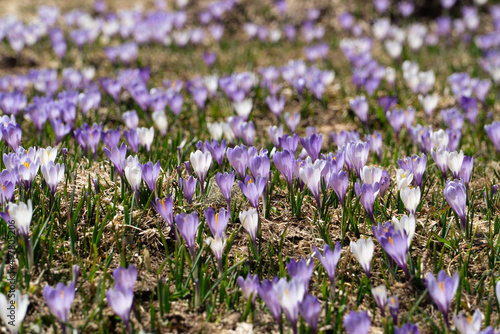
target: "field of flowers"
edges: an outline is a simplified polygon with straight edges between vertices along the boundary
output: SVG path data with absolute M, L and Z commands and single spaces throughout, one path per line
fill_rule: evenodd
M 0 205 L 0 333 L 428 333 L 493 334 L 500 325 L 500 192 L 500 6 L 489 0 L 370 1 L 220 0 L 53 2 L 0 2 Z

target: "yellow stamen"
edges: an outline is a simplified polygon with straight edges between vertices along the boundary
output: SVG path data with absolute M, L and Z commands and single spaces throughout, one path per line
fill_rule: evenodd
M 444 293 L 445 283 L 446 282 L 439 282 L 439 286 L 442 292 Z
M 402 174 L 402 178 L 405 178 L 405 176 L 403 172 Z
M 29 168 L 29 163 L 27 162 L 22 163 L 25 165 L 28 170 Z
M 469 324 L 471 324 L 472 318 L 469 314 L 468 319 Z
M 5 187 L 2 183 L 2 187 L 4 193 L 5 191 Z
M 61 290 L 60 295 L 60 299 L 63 299 L 64 295 L 64 290 Z
M 164 199 L 160 200 L 162 201 L 162 205 L 164 209 L 166 209 L 165 206 L 165 200 Z
M 251 178 L 250 178 L 247 184 L 249 184 L 253 182 Z
M 215 217 L 216 229 L 218 226 L 218 212 L 217 214 L 216 212 Z
M 288 297 L 289 293 L 288 289 L 285 289 L 285 292 Z
M 389 241 L 391 244 L 392 246 L 393 244 L 393 242 L 392 237 L 389 237 Z

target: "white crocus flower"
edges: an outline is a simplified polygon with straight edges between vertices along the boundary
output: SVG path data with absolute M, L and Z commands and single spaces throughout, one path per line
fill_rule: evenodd
M 190 158 L 191 165 L 201 184 L 203 185 L 206 176 L 212 164 L 212 156 L 209 150 L 203 152 L 200 150 L 196 151 L 191 153 Z
M 37 156 L 40 160 L 41 165 L 45 165 L 51 161 L 54 162 L 57 156 L 57 148 L 48 146 L 47 148 L 40 148 L 37 152 Z
M 147 151 L 149 152 L 154 138 L 154 128 L 152 127 L 148 128 L 142 127 L 141 128 L 137 128 L 137 132 L 141 145 L 145 146 Z
M 414 236 L 415 232 L 416 225 L 416 221 L 414 216 L 415 215 L 411 214 L 408 216 L 406 215 L 402 216 L 400 220 L 399 221 L 397 217 L 393 217 L 392 221 L 395 229 L 395 231 L 402 233 L 405 231 L 407 235 L 407 241 L 408 247 L 409 247 Z
M 249 234 L 253 242 L 255 242 L 257 234 L 258 226 L 258 213 L 256 209 L 252 208 L 245 211 L 241 211 L 239 215 L 239 219 L 245 229 Z
M 208 133 L 209 131 L 210 136 L 212 139 L 217 141 L 221 140 L 221 139 L 224 134 L 224 123 L 220 122 L 216 122 L 212 123 L 207 123 Z
M 418 96 L 419 103 L 421 104 L 423 109 L 427 116 L 430 116 L 434 110 L 437 106 L 439 101 L 439 95 L 437 93 L 430 95 L 426 95 L 424 96 L 420 94 Z
M 431 133 L 431 138 L 433 145 L 433 147 L 438 148 L 448 147 L 447 146 L 449 141 L 449 137 L 447 133 L 447 132 L 442 129 L 438 130 Z
M 7 298 L 4 294 L 0 293 L 0 317 L 3 321 L 8 330 L 12 333 L 19 333 L 23 319 L 25 318 L 26 312 L 29 304 L 28 295 L 22 295 L 19 290 L 15 290 L 14 294 L 8 294 L 9 300 Z
M 406 171 L 402 169 L 397 169 L 396 174 L 396 180 L 397 186 L 400 191 L 403 189 L 408 187 L 411 183 L 413 179 L 413 175 L 410 171 Z
M 401 198 L 405 207 L 409 212 L 409 213 L 414 215 L 416 212 L 417 207 L 420 202 L 421 194 L 420 187 L 414 188 L 410 187 L 406 187 L 401 190 L 400 193 Z
M 158 129 L 163 136 L 166 136 L 167 133 L 168 123 L 167 117 L 164 111 L 160 110 L 161 111 L 157 111 L 153 112 L 152 117 L 154 124 Z M 154 137 L 154 133 L 153 131 L 153 135 Z
M 245 99 L 245 100 L 238 102 L 233 102 L 233 107 L 236 112 L 238 116 L 242 117 L 246 120 L 247 120 L 250 113 L 252 111 L 253 103 L 251 99 Z
M 380 182 L 382 175 L 383 169 L 380 167 L 374 167 L 370 168 L 366 166 L 364 166 L 362 170 L 360 175 L 362 180 L 364 184 L 372 184 L 372 185 L 378 182 Z
M 29 199 L 27 204 L 21 202 L 17 204 L 9 202 L 8 208 L 8 212 L 10 217 L 15 223 L 16 229 L 21 236 L 28 237 L 29 233 L 33 210 L 32 205 L 31 199 Z
M 350 248 L 354 256 L 361 266 L 367 275 L 369 275 L 371 268 L 371 264 L 373 256 L 374 250 L 374 244 L 372 238 L 360 238 L 357 242 L 351 241 L 350 244 Z
M 448 167 L 452 173 L 452 174 L 454 178 L 458 178 L 462 165 L 464 157 L 464 155 L 463 151 L 457 152 L 458 151 L 454 151 L 452 152 L 448 152 L 447 155 L 447 163 Z
M 139 189 L 141 184 L 142 178 L 142 170 L 140 166 L 134 166 L 132 167 L 129 166 L 125 167 L 125 175 L 128 181 L 132 188 L 137 193 Z

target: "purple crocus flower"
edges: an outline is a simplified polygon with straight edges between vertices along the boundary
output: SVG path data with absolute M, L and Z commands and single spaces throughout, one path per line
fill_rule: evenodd
M 393 324 L 397 325 L 398 321 L 397 322 L 399 310 L 399 300 L 397 296 L 392 296 L 388 298 L 389 311 L 393 319 Z
M 397 105 L 398 101 L 398 100 L 397 96 L 385 96 L 383 97 L 379 97 L 378 100 L 379 106 L 383 109 L 384 113 L 387 113 L 387 111 L 393 108 Z
M 170 195 L 163 199 L 158 198 L 157 197 L 155 201 L 151 201 L 151 203 L 158 214 L 165 220 L 172 230 L 172 231 L 176 232 L 175 231 L 173 224 L 173 205 L 172 196 Z
M 279 127 L 275 125 L 276 126 L 269 126 L 268 130 L 269 134 L 269 136 L 274 146 L 274 147 L 279 148 L 280 146 L 279 140 L 283 135 L 283 127 L 280 125 Z
M 280 324 L 281 316 L 281 307 L 275 293 L 273 286 L 274 283 L 268 280 L 264 280 L 258 288 L 258 293 L 260 297 L 265 303 L 276 321 Z
M 301 118 L 300 113 L 295 113 L 289 114 L 291 113 L 287 112 L 284 115 L 284 117 L 285 123 L 291 132 L 294 133 L 299 123 Z
M 371 289 L 372 295 L 374 298 L 378 308 L 380 309 L 382 317 L 385 317 L 385 308 L 387 304 L 387 290 L 385 285 L 379 285 L 381 286 L 373 287 Z
M 297 333 L 297 323 L 299 312 L 299 307 L 305 295 L 304 284 L 300 281 L 293 279 L 288 282 L 286 279 L 282 278 L 274 284 L 274 290 L 281 307 L 285 313 L 290 323 L 292 328 L 292 332 L 295 334 Z
M 321 305 L 317 298 L 311 295 L 307 294 L 304 298 L 299 306 L 299 312 L 302 317 L 310 327 L 313 334 L 317 333 L 317 327 L 320 313 L 321 309 Z
M 478 107 L 478 103 L 476 99 L 471 97 L 462 96 L 462 97 L 459 102 L 460 102 L 460 106 L 465 113 L 465 115 L 467 119 L 471 124 L 475 125 L 476 123 L 476 119 L 478 115 L 479 111 Z
M 120 147 L 116 147 L 116 146 L 111 148 L 111 152 L 108 148 L 104 147 L 104 152 L 108 158 L 113 164 L 115 168 L 123 179 L 124 165 L 124 161 L 126 157 L 127 150 L 127 146 L 123 143 Z
M 336 194 L 342 207 L 343 207 L 343 205 L 347 190 L 348 186 L 348 176 L 346 172 L 341 170 L 337 174 L 336 172 L 332 172 L 330 173 L 328 179 L 327 177 L 327 182 L 330 188 L 332 188 Z
M 190 205 L 191 203 L 192 205 L 192 199 L 195 192 L 198 181 L 197 179 L 196 179 L 192 176 L 190 176 L 189 179 L 181 179 L 182 181 L 182 189 L 184 196 Z
M 360 312 L 350 311 L 348 315 L 345 316 L 343 322 L 346 330 L 348 334 L 368 334 L 371 325 L 371 321 L 369 316 L 367 312 L 365 311 Z
M 426 284 L 429 294 L 436 305 L 440 311 L 443 315 L 446 324 L 449 329 L 448 313 L 451 305 L 451 302 L 458 288 L 459 284 L 459 275 L 457 271 L 452 277 L 447 276 L 446 272 L 442 269 L 437 276 L 437 281 L 432 273 L 428 272 L 426 279 Z
M 280 147 L 284 150 L 288 150 L 295 156 L 299 140 L 299 136 L 296 132 L 293 136 L 289 136 L 286 134 L 282 136 L 284 137 L 279 138 L 279 143 Z
M 276 95 L 272 95 L 274 96 L 268 96 L 265 101 L 267 105 L 270 110 L 276 117 L 280 118 L 280 117 L 285 105 L 285 99 L 283 95 L 281 95 L 279 99 L 278 99 Z
M 248 150 L 245 145 L 237 146 L 233 148 L 227 148 L 227 157 L 231 165 L 235 170 L 238 175 L 241 179 L 244 179 L 246 174 L 246 170 L 248 166 L 249 160 Z
M 420 334 L 417 325 L 409 323 L 408 323 L 399 328 L 396 325 L 395 328 L 395 334 Z
M 159 176 L 160 170 L 161 170 L 160 161 L 158 161 L 155 165 L 151 162 L 145 163 L 147 164 L 142 165 L 142 177 L 145 182 L 150 190 L 151 191 L 155 191 L 156 189 L 156 183 Z
M 108 303 L 115 313 L 118 315 L 125 325 L 127 332 L 130 332 L 129 322 L 130 320 L 130 314 L 132 307 L 134 294 L 133 293 L 133 289 L 127 289 L 118 284 L 116 284 L 114 288 L 110 288 L 110 289 L 106 291 L 106 296 Z
M 354 112 L 360 119 L 364 125 L 367 125 L 368 121 L 368 116 L 369 106 L 365 96 L 357 96 L 356 98 L 352 99 L 349 101 L 350 105 L 351 108 Z
M 60 321 L 64 322 L 68 321 L 71 308 L 75 295 L 75 288 L 74 283 L 71 281 L 66 285 L 62 283 L 58 283 L 54 289 L 50 285 L 45 285 L 43 292 L 44 298 L 50 310 Z M 63 328 L 63 332 L 66 332 L 65 325 L 61 323 L 61 327 Z
M 125 129 L 123 133 L 126 140 L 132 152 L 137 153 L 139 149 L 140 141 L 139 136 L 135 128 L 128 131 L 126 130 Z
M 374 210 L 374 203 L 377 196 L 380 190 L 379 182 L 372 184 L 363 184 L 361 187 L 358 182 L 355 185 L 355 191 L 362 205 L 370 219 L 375 223 Z
M 219 166 L 222 166 L 224 162 L 224 158 L 226 154 L 226 150 L 227 146 L 226 141 L 224 138 L 219 145 L 219 142 L 215 140 L 211 140 L 209 144 L 206 140 L 205 144 L 208 149 L 212 155 L 213 158 Z
M 189 214 L 182 213 L 175 216 L 175 223 L 178 229 L 185 241 L 190 253 L 193 260 L 196 254 L 195 253 L 196 235 L 198 230 L 199 222 L 198 212 L 193 212 Z
M 407 262 L 408 245 L 406 231 L 399 232 L 395 232 L 392 228 L 389 232 L 382 234 L 378 239 L 382 247 L 389 257 L 393 259 L 396 263 L 405 273 L 407 279 L 410 279 L 410 274 L 408 269 Z M 376 228 L 373 226 L 374 230 Z
M 119 146 L 120 139 L 121 135 L 121 131 L 119 127 L 116 129 L 110 129 L 107 131 L 103 131 L 101 135 L 101 138 L 106 146 L 108 147 L 112 147 Z
M 259 286 L 259 279 L 257 275 L 253 275 L 249 274 L 248 275 L 245 280 L 243 277 L 239 276 L 238 279 L 238 284 L 240 288 L 242 291 L 244 298 L 248 300 L 250 298 L 251 298 L 251 302 L 253 305 L 258 294 Z
M 324 269 L 327 274 L 330 281 L 331 287 L 333 294 L 335 290 L 335 274 L 337 265 L 340 258 L 341 252 L 341 246 L 339 242 L 337 242 L 335 248 L 333 252 L 332 251 L 328 244 L 325 244 L 323 250 L 323 255 L 313 244 L 313 251 L 314 255 L 321 263 Z
M 427 163 L 427 159 L 426 155 L 422 153 L 420 157 L 416 155 L 415 154 L 412 158 L 412 169 L 414 180 L 417 186 L 422 187 L 423 175 L 425 172 Z
M 270 171 L 270 160 L 267 154 L 267 150 L 261 150 L 260 154 L 250 155 L 249 162 L 249 168 L 252 175 L 255 178 L 259 176 L 263 178 L 268 178 Z
M 223 195 L 226 200 L 228 206 L 228 208 L 230 204 L 232 187 L 234 182 L 235 177 L 235 173 L 234 171 L 231 173 L 227 173 L 221 174 L 219 171 L 215 177 L 217 184 Z
M 466 227 L 466 192 L 466 188 L 462 180 L 457 182 L 453 181 L 448 181 L 444 190 L 444 194 L 447 201 L 450 206 L 460 219 L 460 225 L 462 230 L 465 231 Z
M 364 142 L 360 141 L 356 143 L 352 142 L 348 143 L 346 147 L 345 152 L 346 163 L 350 171 L 354 170 L 359 180 L 360 178 L 360 174 L 362 169 L 365 165 L 368 158 L 370 147 L 370 142 Z
M 314 266 L 313 261 L 307 261 L 303 258 L 299 261 L 294 260 L 296 259 L 291 259 L 287 266 L 287 270 L 289 274 L 292 279 L 303 283 L 305 293 L 307 293 L 309 289 L 309 283 L 313 272 Z
M 21 142 L 22 132 L 21 126 L 18 124 L 14 124 L 10 123 L 6 126 L 5 125 L 1 126 L 2 137 L 3 139 L 12 150 L 16 151 L 20 145 Z
M 449 151 L 456 151 L 459 145 L 459 143 L 461 136 L 461 131 L 459 130 L 447 129 L 446 131 L 448 135 L 449 139 L 448 145 L 447 147 Z
M 313 134 L 309 137 L 304 138 L 300 138 L 301 143 L 303 147 L 304 147 L 314 163 L 319 157 L 319 154 L 321 150 L 322 142 L 322 134 L 316 135 L 317 134 Z
M 398 139 L 401 128 L 405 121 L 405 110 L 394 109 L 391 111 L 387 111 L 386 114 L 387 119 L 389 123 L 395 132 L 396 136 L 396 139 Z
M 242 192 L 249 201 L 254 208 L 258 208 L 259 202 L 260 197 L 261 197 L 266 185 L 266 179 L 259 176 L 254 179 L 251 176 L 247 175 L 243 182 L 238 180 L 238 184 Z
M 497 151 L 500 153 L 500 122 L 497 122 L 497 121 L 485 126 L 484 127 L 486 134 L 487 134 L 494 145 Z
M 384 197 L 385 193 L 388 189 L 390 186 L 391 179 L 389 174 L 388 171 L 384 170 L 383 169 L 381 179 L 379 183 L 380 189 L 380 194 L 378 194 L 382 197 Z
M 139 119 L 139 118 L 136 111 L 134 110 L 130 110 L 132 111 L 128 111 L 122 114 L 122 117 L 124 121 L 127 128 L 131 129 L 135 129 L 138 127 Z
M 474 159 L 473 157 L 464 156 L 459 174 L 461 181 L 462 179 L 466 186 L 467 185 L 469 184 L 470 178 L 472 172 Z
M 17 170 L 20 182 L 23 182 L 25 187 L 30 190 L 34 179 L 37 174 L 40 167 L 40 160 L 38 157 L 34 162 L 30 158 L 26 158 L 26 159 L 23 163 L 18 165 Z M 60 173 L 56 173 L 54 176 L 58 177 Z M 56 181 L 51 179 L 51 184 Z
M 375 132 L 371 135 L 365 135 L 365 138 L 366 142 L 369 142 L 371 151 L 377 154 L 378 159 L 379 163 L 382 159 L 382 138 L 381 134 L 377 131 L 373 131 Z
M 206 51 L 202 54 L 204 62 L 207 66 L 212 67 L 215 62 L 217 58 L 217 53 L 215 52 L 210 52 Z
M 256 132 L 255 131 L 255 124 L 251 121 L 247 121 L 249 122 L 242 122 L 239 127 L 240 138 L 241 138 L 244 144 L 249 146 L 253 144 L 255 137 Z
M 230 213 L 223 208 L 217 214 L 210 206 L 205 212 L 205 217 L 213 237 L 215 238 L 218 236 L 222 238 L 225 234 L 225 229 L 226 229 Z
M 286 149 L 281 152 L 276 152 L 273 156 L 273 162 L 276 167 L 288 183 L 289 188 L 290 190 L 292 186 L 293 176 L 293 165 L 294 157 L 293 153 Z

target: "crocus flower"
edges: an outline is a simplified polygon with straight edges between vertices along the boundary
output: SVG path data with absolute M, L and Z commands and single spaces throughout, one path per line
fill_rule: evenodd
M 150 190 L 151 191 L 155 191 L 156 189 L 156 183 L 159 176 L 160 170 L 161 170 L 160 161 L 158 161 L 155 165 L 151 162 L 145 163 L 147 164 L 142 165 L 142 177 L 145 182 Z
M 219 166 L 222 166 L 224 162 L 224 158 L 226 154 L 226 147 L 227 149 L 226 141 L 224 138 L 219 144 L 219 142 L 215 140 L 210 140 L 212 141 L 208 144 L 206 140 L 205 142 L 206 146 L 212 155 L 214 161 L 215 160 Z
M 451 277 L 447 276 L 446 272 L 442 269 L 438 274 L 437 281 L 433 274 L 429 272 L 426 277 L 426 285 L 430 295 L 432 299 L 442 314 L 445 320 L 447 327 L 449 327 L 448 317 L 448 313 L 451 305 L 451 302 L 458 288 L 459 284 L 459 276 L 458 272 Z
M 368 334 L 371 325 L 371 321 L 369 316 L 367 312 L 365 311 L 360 312 L 350 311 L 344 318 L 343 322 L 346 330 L 348 334 Z
M 464 156 L 459 174 L 461 180 L 467 185 L 469 184 L 470 178 L 472 172 L 473 166 L 473 162 L 474 158 L 472 157 Z
M 212 234 L 214 238 L 218 236 L 221 237 L 225 234 L 225 229 L 226 229 L 229 217 L 229 213 L 223 208 L 217 214 L 210 206 L 205 212 L 205 217 Z
M 295 113 L 289 114 L 291 113 L 287 112 L 284 115 L 284 117 L 285 123 L 291 132 L 294 133 L 299 123 L 301 118 L 300 113 Z
M 378 159 L 379 163 L 382 159 L 382 135 L 377 131 L 373 131 L 375 132 L 371 135 L 365 135 L 365 138 L 366 142 L 369 142 L 371 151 L 377 154 Z
M 57 189 L 58 184 L 60 183 L 64 176 L 65 168 L 65 164 L 55 164 L 51 160 L 49 163 L 41 167 L 43 177 L 52 194 L 54 195 Z
M 321 190 L 321 183 L 322 171 L 325 164 L 323 160 L 316 160 L 313 164 L 309 157 L 305 163 L 301 164 L 299 171 L 300 178 L 307 186 L 309 190 L 315 199 L 317 204 L 318 210 L 322 209 L 321 208 L 320 194 Z
M 370 184 L 372 184 L 379 183 L 381 178 L 383 169 L 380 167 L 375 167 L 369 168 L 368 166 L 364 166 L 360 172 L 360 176 L 363 183 Z
M 327 180 L 328 185 L 333 189 L 337 196 L 339 200 L 341 207 L 343 207 L 343 205 L 347 190 L 348 186 L 348 177 L 346 172 L 341 170 L 338 173 L 332 172 L 329 174 L 329 178 Z
M 335 283 L 335 274 L 337 265 L 340 258 L 341 252 L 341 246 L 339 242 L 337 242 L 334 251 L 331 250 L 328 244 L 325 244 L 323 248 L 323 255 L 313 244 L 313 251 L 314 255 L 321 263 L 323 267 L 329 278 L 332 290 L 334 293 Z
M 385 317 L 385 308 L 387 304 L 387 290 L 385 285 L 381 285 L 376 287 L 372 287 L 371 290 L 373 296 L 376 302 L 378 308 L 380 309 L 382 317 Z
M 140 140 L 136 129 L 132 129 L 128 131 L 126 129 L 123 133 L 125 138 L 131 150 L 136 154 L 139 148 Z
M 137 195 L 139 191 L 142 179 L 142 170 L 140 166 L 126 166 L 125 169 L 125 174 L 126 178 L 130 185 L 132 189 L 136 194 Z
M 29 304 L 28 295 L 22 295 L 19 290 L 15 290 L 15 291 L 8 293 L 6 297 L 3 293 L 0 293 L 0 317 L 3 321 L 8 330 L 13 334 L 16 334 L 20 332 L 23 320 L 26 314 L 27 309 Z
M 453 181 L 448 181 L 444 190 L 444 194 L 447 201 L 450 206 L 457 215 L 460 220 L 460 226 L 464 232 L 466 228 L 466 189 L 464 184 L 462 180 L 457 182 Z
M 222 235 L 216 235 L 214 238 L 210 237 L 206 239 L 205 238 L 205 243 L 210 246 L 211 249 L 218 264 L 219 274 L 221 275 L 224 271 L 222 260 L 223 252 L 226 245 L 227 239 L 223 232 Z
M 263 178 L 268 178 L 270 171 L 270 160 L 266 150 L 262 149 L 259 155 L 256 152 L 252 155 L 250 155 L 249 162 L 249 168 L 252 175 L 255 178 L 259 176 Z
M 40 160 L 41 165 L 45 165 L 49 163 L 50 161 L 55 162 L 55 159 L 57 155 L 57 148 L 48 146 L 47 148 L 39 148 L 37 152 L 37 156 Z
M 494 122 L 492 123 L 484 126 L 485 131 L 494 145 L 497 151 L 500 153 L 500 122 Z
M 400 328 L 399 329 L 396 325 L 395 328 L 395 334 L 420 334 L 417 325 L 409 323 L 406 324 Z
M 132 308 L 133 300 L 133 289 L 127 289 L 118 284 L 116 284 L 114 288 L 110 288 L 110 289 L 106 291 L 106 296 L 108 304 L 110 305 L 114 312 L 118 315 L 125 325 L 127 332 L 130 332 L 129 324 L 130 318 L 130 313 Z
M 18 235 L 22 236 L 27 239 L 29 235 L 30 226 L 32 218 L 33 208 L 31 199 L 28 199 L 27 204 L 21 202 L 18 204 L 13 203 L 9 203 L 8 208 L 10 219 L 14 221 Z
M 244 298 L 248 300 L 250 298 L 251 298 L 251 302 L 253 305 L 258 294 L 259 284 L 259 279 L 257 275 L 253 275 L 249 274 L 248 275 L 245 280 L 243 277 L 239 276 L 238 279 L 238 284 L 240 288 L 242 291 Z
M 374 251 L 374 244 L 372 238 L 360 238 L 357 242 L 351 241 L 350 244 L 350 248 L 354 256 L 357 260 L 368 277 L 370 277 L 371 265 L 372 260 Z
M 432 113 L 437 106 L 439 101 L 439 95 L 437 93 L 430 95 L 426 95 L 424 96 L 420 94 L 418 96 L 419 103 L 421 104 L 424 111 L 427 117 L 431 116 Z
M 397 296 L 392 296 L 388 298 L 389 311 L 393 319 L 393 324 L 396 326 L 398 322 L 397 319 L 398 319 L 399 307 L 399 300 Z
M 455 314 L 453 317 L 453 321 L 455 324 L 457 331 L 461 334 L 479 333 L 481 329 L 482 316 L 483 316 L 479 309 L 477 309 L 472 316 L 467 316 L 462 312 L 460 312 L 458 318 Z
M 413 174 L 410 170 L 397 169 L 396 174 L 396 183 L 399 191 L 400 190 L 407 188 L 412 182 L 413 178 Z
M 138 125 L 139 119 L 137 112 L 132 110 L 133 111 L 128 111 L 122 114 L 122 117 L 124 121 L 127 128 L 132 129 L 136 129 Z
M 261 197 L 266 185 L 266 179 L 259 176 L 254 179 L 251 176 L 247 175 L 243 182 L 238 180 L 238 184 L 242 192 L 249 201 L 254 208 L 258 208 L 259 202 L 260 197 Z
M 233 148 L 227 148 L 227 157 L 231 165 L 242 180 L 245 178 L 246 170 L 248 166 L 249 160 L 248 151 L 245 145 L 237 146 Z
M 173 223 L 173 207 L 172 196 L 170 195 L 163 199 L 157 198 L 155 199 L 157 200 L 151 202 L 156 211 L 167 223 L 174 232 L 174 228 Z
M 258 292 L 261 299 L 263 300 L 273 316 L 279 325 L 281 318 L 281 307 L 275 293 L 273 285 L 274 283 L 268 280 L 264 280 L 258 288 Z
M 431 153 L 434 161 L 443 175 L 444 180 L 446 180 L 448 167 L 447 166 L 447 156 L 448 154 L 445 148 L 440 148 L 436 149 L 432 149 Z
M 405 120 L 405 111 L 403 110 L 393 109 L 395 110 L 386 112 L 386 116 L 389 123 L 395 132 L 397 140 L 399 137 L 399 132 L 400 132 Z
M 353 110 L 355 114 L 359 117 L 362 122 L 365 126 L 368 122 L 368 116 L 369 106 L 365 96 L 357 96 L 356 98 L 352 99 L 349 101 L 351 109 Z
M 388 171 L 384 170 L 382 172 L 381 180 L 379 184 L 380 188 L 380 193 L 378 194 L 382 197 L 384 197 L 385 193 L 390 186 L 391 179 L 389 174 Z
M 408 244 L 406 232 L 403 229 L 402 233 L 397 232 L 391 233 L 390 231 L 384 234 L 379 237 L 379 241 L 384 250 L 390 258 L 392 258 L 396 263 L 405 273 L 409 280 L 410 276 L 408 269 L 407 260 L 408 248 Z
M 283 150 L 289 150 L 292 154 L 294 157 L 296 152 L 299 140 L 299 137 L 297 133 L 292 136 L 289 136 L 286 134 L 279 138 L 279 142 L 280 146 Z
M 12 150 L 16 151 L 20 145 L 21 142 L 22 132 L 21 126 L 18 124 L 14 124 L 10 123 L 6 126 L 1 126 L 2 137 L 3 139 Z
M 371 184 L 363 184 L 361 187 L 358 182 L 355 185 L 355 192 L 359 199 L 369 218 L 375 223 L 374 210 L 374 203 L 378 194 L 380 190 L 379 183 Z
M 300 138 L 301 143 L 303 147 L 304 147 L 311 158 L 314 163 L 318 158 L 321 150 L 322 140 L 322 134 L 316 135 L 317 134 L 313 134 L 309 137 L 304 138 Z
M 393 217 L 392 221 L 395 231 L 401 233 L 406 232 L 407 238 L 408 247 L 409 247 L 414 236 L 416 225 L 415 219 L 414 215 L 410 214 L 409 216 L 405 215 L 399 220 L 395 217 Z
M 272 159 L 274 164 L 278 170 L 288 183 L 289 189 L 291 188 L 293 179 L 293 166 L 294 154 L 290 151 L 285 149 L 281 152 L 277 152 L 273 155 Z
M 58 283 L 54 289 L 48 285 L 44 285 L 43 293 L 44 298 L 50 310 L 60 321 L 64 322 L 68 321 L 71 308 L 75 295 L 75 287 L 72 281 L 71 281 L 66 285 L 62 283 Z M 65 332 L 65 327 L 62 323 L 63 332 Z
M 192 199 L 196 190 L 196 186 L 198 182 L 199 181 L 192 176 L 190 176 L 189 179 L 182 179 L 182 189 L 184 196 L 188 202 L 188 203 L 192 204 Z
M 196 152 L 192 152 L 190 156 L 190 161 L 194 171 L 200 181 L 201 192 L 203 193 L 205 179 L 210 168 L 212 164 L 212 157 L 211 153 L 207 151 L 207 152 L 203 153 L 202 151 L 198 150 Z
M 314 334 L 317 332 L 317 327 L 320 313 L 321 309 L 321 305 L 317 298 L 311 295 L 307 294 L 302 301 L 299 306 L 299 313 L 309 326 L 311 328 L 311 332 Z
M 464 155 L 463 151 L 460 151 L 460 153 L 459 153 L 455 151 L 451 152 L 447 152 L 447 163 L 448 167 L 452 173 L 453 177 L 455 178 L 459 178 L 459 174 L 461 169 L 464 157 Z
M 127 147 L 124 143 L 119 147 L 115 146 L 111 148 L 111 150 L 105 147 L 104 150 L 105 153 L 108 158 L 113 164 L 116 170 L 117 170 L 121 177 L 123 177 L 123 162 L 125 159 L 127 151 Z
M 420 202 L 421 194 L 420 187 L 415 188 L 409 187 L 408 187 L 401 190 L 400 193 L 401 200 L 402 200 L 405 207 L 409 212 L 411 214 L 415 215 L 416 211 L 417 208 Z
M 293 279 L 289 282 L 283 278 L 274 284 L 274 290 L 281 307 L 285 313 L 291 325 L 293 333 L 297 333 L 297 323 L 299 311 L 299 307 L 304 298 L 305 292 L 303 283 L 297 280 Z
M 148 128 L 142 127 L 141 128 L 137 128 L 137 134 L 141 145 L 145 147 L 147 152 L 149 153 L 151 148 L 152 143 L 154 138 L 154 128 L 152 127 Z
M 271 95 L 273 96 L 268 96 L 265 101 L 269 109 L 276 117 L 280 118 L 280 117 L 285 105 L 285 99 L 283 95 L 281 95 L 279 99 L 278 99 L 276 95 Z
M 179 231 L 184 239 L 192 257 L 194 259 L 196 254 L 195 253 L 196 236 L 198 229 L 199 223 L 198 212 L 194 212 L 190 214 L 182 213 L 175 216 L 175 223 Z
M 245 229 L 250 236 L 250 237 L 255 246 L 256 244 L 256 239 L 258 232 L 259 224 L 259 220 L 258 213 L 256 208 L 252 208 L 245 211 L 240 211 L 239 215 L 239 219 Z
M 360 180 L 360 174 L 361 170 L 365 165 L 368 158 L 370 147 L 370 142 L 364 142 L 360 141 L 356 143 L 352 142 L 348 143 L 345 150 L 346 154 L 345 156 L 347 165 L 350 171 L 354 170 Z
M 19 181 L 22 182 L 27 189 L 30 189 L 33 183 L 33 181 L 38 172 L 40 166 L 40 162 L 39 158 L 36 158 L 33 162 L 28 156 L 22 164 L 20 163 L 17 168 L 17 172 L 19 177 Z
M 294 260 L 296 259 L 291 259 L 289 263 L 288 263 L 286 267 L 289 274 L 291 278 L 299 282 L 303 282 L 305 294 L 309 289 L 309 283 L 313 272 L 314 266 L 313 262 L 309 260 L 303 258 L 299 261 Z
M 226 173 L 222 174 L 220 172 L 215 176 L 216 182 L 223 195 L 226 200 L 228 206 L 229 208 L 231 198 L 231 194 L 232 188 L 234 181 L 235 176 L 235 172 L 230 173 Z

